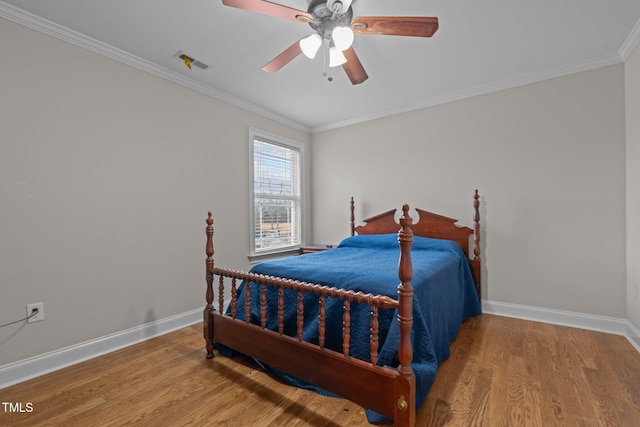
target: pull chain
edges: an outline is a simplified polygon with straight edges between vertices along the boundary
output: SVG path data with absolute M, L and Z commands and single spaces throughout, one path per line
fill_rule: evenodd
M 329 57 L 330 41 L 326 39 L 324 40 L 323 59 L 323 66 L 324 64 L 323 76 L 326 77 L 329 82 L 333 82 L 333 79 L 329 65 Z

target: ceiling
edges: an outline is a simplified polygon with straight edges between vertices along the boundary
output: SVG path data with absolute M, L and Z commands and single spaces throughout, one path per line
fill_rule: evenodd
M 321 54 L 312 61 L 301 55 L 276 73 L 265 73 L 260 68 L 297 40 L 313 32 L 308 25 L 225 6 L 218 0 L 114 0 L 110 1 L 66 0 L 0 0 L 0 16 L 54 35 L 194 89 L 308 132 L 315 132 L 489 92 L 622 62 L 640 40 L 640 0 L 543 0 L 534 2 L 522 0 L 353 0 L 354 16 L 437 16 L 441 26 L 432 38 L 368 35 L 356 35 L 353 46 L 369 76 L 363 84 L 353 86 L 340 66 L 331 70 L 333 82 L 324 77 Z M 190 71 L 175 56 L 179 51 L 210 66 L 205 71 L 195 67 Z M 306 11 L 310 0 L 274 0 L 274 2 Z

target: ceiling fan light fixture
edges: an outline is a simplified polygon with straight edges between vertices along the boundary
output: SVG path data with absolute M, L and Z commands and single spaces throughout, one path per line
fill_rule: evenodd
M 354 34 L 353 30 L 349 27 L 343 27 L 337 26 L 332 31 L 332 38 L 336 47 L 340 50 L 343 51 L 349 48 L 352 44 L 354 40 Z
M 347 59 L 341 50 L 335 47 L 331 47 L 329 51 L 329 67 L 334 67 L 339 66 L 347 62 Z
M 303 53 L 307 58 L 311 59 L 315 58 L 317 52 L 322 44 L 322 39 L 320 35 L 316 33 L 311 35 L 300 40 L 299 44 L 301 49 Z

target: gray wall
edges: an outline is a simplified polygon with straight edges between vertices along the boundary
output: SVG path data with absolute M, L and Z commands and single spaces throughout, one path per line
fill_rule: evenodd
M 248 129 L 249 125 L 308 144 L 310 136 L 262 117 L 205 96 L 110 59 L 0 18 L 0 219 L 0 324 L 24 317 L 26 304 L 44 301 L 45 321 L 24 326 L 17 334 L 14 326 L 0 329 L 0 366 L 204 306 L 204 234 L 206 211 L 213 210 L 216 216 L 216 261 L 230 268 L 248 269 Z
M 637 46 L 625 64 L 626 122 L 626 137 L 627 147 L 626 156 L 627 178 L 627 216 L 626 220 L 627 228 L 627 319 L 640 329 L 640 225 L 639 221 L 640 217 L 640 46 Z
M 313 197 L 313 234 L 316 242 L 336 243 L 348 233 L 348 198 L 355 195 L 360 219 L 406 203 L 459 219 L 463 225 L 471 225 L 472 191 L 478 187 L 481 195 L 483 278 L 483 297 L 490 300 L 621 318 L 626 318 L 625 242 L 625 111 L 624 64 L 603 68 L 411 112 L 313 135 L 312 143 Z

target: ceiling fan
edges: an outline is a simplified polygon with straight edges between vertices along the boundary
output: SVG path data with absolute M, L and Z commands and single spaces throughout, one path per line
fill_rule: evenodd
M 438 17 L 369 16 L 353 18 L 352 0 L 311 0 L 307 12 L 264 0 L 221 0 L 224 5 L 307 24 L 316 32 L 295 42 L 263 67 L 264 72 L 276 72 L 302 53 L 312 60 L 322 46 L 325 59 L 325 76 L 327 64 L 330 67 L 341 65 L 354 86 L 363 82 L 369 77 L 352 47 L 354 34 L 396 35 L 400 36 L 431 37 L 438 28 Z

